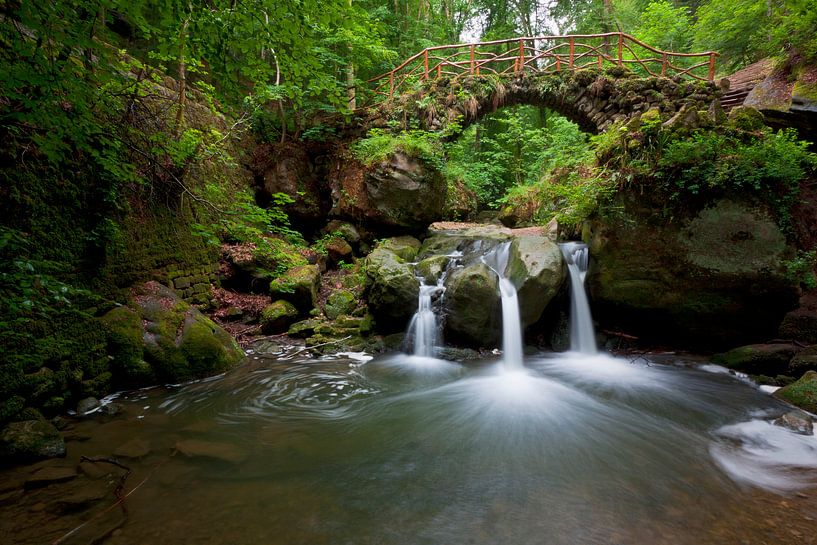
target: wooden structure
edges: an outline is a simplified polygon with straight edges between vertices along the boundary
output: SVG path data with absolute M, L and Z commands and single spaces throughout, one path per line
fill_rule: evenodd
M 614 32 L 601 34 L 525 37 L 468 44 L 446 45 L 430 47 L 414 55 L 389 72 L 368 80 L 374 87 L 376 99 L 390 98 L 403 92 L 419 81 L 447 77 L 477 76 L 491 74 L 502 76 L 518 76 L 528 73 L 553 73 L 614 66 L 627 67 L 646 76 L 679 77 L 704 81 L 714 81 L 717 52 L 693 53 L 666 52 L 648 45 L 625 33 Z

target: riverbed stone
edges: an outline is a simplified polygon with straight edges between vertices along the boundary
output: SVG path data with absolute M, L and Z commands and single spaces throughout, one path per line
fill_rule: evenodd
M 52 484 L 66 482 L 74 479 L 79 475 L 74 468 L 64 467 L 46 467 L 38 470 L 31 475 L 25 482 L 25 487 L 28 489 L 38 488 Z
M 799 380 L 776 391 L 773 395 L 778 398 L 787 401 L 793 405 L 811 413 L 817 414 L 817 371 L 808 371 Z
M 354 310 L 357 305 L 357 298 L 355 294 L 348 290 L 341 289 L 332 292 L 327 298 L 324 310 L 326 317 L 331 320 L 336 320 L 341 316 L 349 314 Z
M 179 441 L 175 445 L 175 449 L 181 454 L 190 458 L 196 458 L 207 459 L 236 464 L 243 462 L 246 458 L 246 453 L 234 445 L 226 443 L 191 439 Z
M 409 320 L 416 310 L 419 291 L 419 283 L 414 274 L 413 266 L 394 252 L 383 247 L 378 247 L 366 257 L 366 267 L 368 299 L 369 308 L 378 325 L 378 329 L 382 331 L 396 331 L 403 330 L 407 325 Z
M 773 424 L 777 426 L 783 427 L 802 435 L 813 435 L 813 419 L 807 412 L 800 410 L 795 410 L 789 412 L 774 420 Z
M 150 454 L 151 450 L 150 443 L 147 439 L 141 438 L 133 438 L 116 448 L 113 453 L 115 457 L 119 458 L 136 459 L 140 459 Z
M 271 334 L 280 333 L 286 330 L 293 323 L 297 320 L 299 314 L 297 309 L 292 303 L 282 300 L 278 300 L 267 306 L 262 311 L 259 319 L 262 333 L 267 334 Z
M 66 448 L 64 440 L 57 429 L 47 421 L 41 420 L 29 420 L 18 422 L 12 422 L 5 427 L 0 434 L 0 460 L 24 463 L 49 458 L 64 457 L 66 453 Z
M 403 260 L 407 262 L 413 261 L 416 257 L 421 245 L 420 241 L 411 236 L 390 237 L 381 242 L 379 247 L 390 251 L 396 254 Z
M 424 282 L 429 285 L 435 285 L 439 280 L 443 272 L 446 268 L 451 259 L 445 255 L 436 255 L 424 259 L 417 264 L 416 269 L 419 276 L 422 277 Z
M 83 416 L 87 415 L 97 410 L 100 406 L 99 400 L 93 397 L 88 397 L 79 401 L 76 411 L 78 415 Z
M 788 344 L 753 344 L 739 347 L 724 353 L 716 354 L 712 357 L 712 362 L 734 369 L 753 374 L 772 376 L 786 373 L 789 367 L 789 363 L 795 355 L 796 351 L 795 346 Z

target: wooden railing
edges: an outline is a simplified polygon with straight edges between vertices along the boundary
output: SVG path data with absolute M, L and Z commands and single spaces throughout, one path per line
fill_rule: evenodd
M 393 97 L 417 82 L 436 78 L 491 74 L 504 75 L 520 75 L 524 73 L 552 73 L 610 66 L 627 66 L 641 75 L 662 76 L 678 76 L 705 81 L 714 80 L 717 52 L 693 53 L 680 53 L 663 51 L 648 45 L 625 33 L 616 32 L 601 34 L 525 37 L 469 44 L 445 45 L 430 47 L 414 55 L 392 70 L 370 80 L 377 97 Z

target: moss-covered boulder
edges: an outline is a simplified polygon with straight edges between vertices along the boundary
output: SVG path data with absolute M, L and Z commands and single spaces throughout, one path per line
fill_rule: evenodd
M 413 266 L 394 252 L 381 246 L 377 248 L 368 255 L 365 262 L 366 266 L 368 302 L 370 310 L 374 316 L 381 331 L 401 331 L 407 326 L 408 321 L 416 310 L 419 291 L 419 283 L 415 276 Z
M 379 247 L 390 251 L 396 254 L 403 260 L 409 262 L 413 261 L 417 256 L 418 252 L 421 247 L 420 241 L 413 237 L 409 236 L 401 236 L 397 237 L 392 237 L 384 240 L 380 243 Z
M 324 321 L 319 318 L 309 318 L 295 323 L 290 326 L 287 332 L 289 336 L 297 338 L 306 338 L 314 334 L 315 329 Z
M 782 317 L 797 303 L 798 285 L 786 273 L 783 262 L 794 253 L 769 209 L 763 204 L 721 199 L 671 220 L 656 211 L 647 197 L 625 194 L 613 203 L 616 213 L 598 218 L 587 224 L 584 234 L 590 249 L 591 263 L 587 281 L 595 318 L 608 328 L 629 331 L 647 340 L 677 342 L 706 347 L 728 347 L 747 343 L 760 338 L 774 338 Z
M 795 340 L 809 344 L 817 344 L 817 290 L 811 290 L 803 295 L 800 299 L 799 306 L 785 315 L 779 328 L 779 335 L 783 338 Z
M 474 346 L 495 346 L 499 340 L 501 327 L 500 302 L 498 291 L 498 280 L 496 275 L 485 263 L 476 263 L 451 273 L 447 279 L 444 306 L 447 317 L 445 329 L 446 339 Z
M 111 360 L 110 364 L 115 385 L 125 387 L 131 387 L 148 384 L 155 380 L 152 368 L 144 359 L 144 349 L 143 332 L 140 314 L 135 310 L 125 306 L 121 306 L 113 309 L 99 319 L 106 334 L 107 342 L 107 350 Z
M 445 255 L 436 255 L 424 259 L 417 264 L 416 269 L 417 273 L 423 280 L 427 284 L 431 285 L 436 284 L 445 270 L 451 258 Z
M 155 282 L 149 282 L 136 289 L 135 298 L 143 331 L 143 357 L 150 366 L 153 378 L 161 382 L 177 382 L 210 375 L 222 372 L 242 359 L 244 353 L 229 334 L 193 307 L 177 298 L 171 290 Z
M 335 320 L 339 317 L 343 315 L 351 314 L 357 305 L 357 298 L 355 294 L 348 290 L 336 290 L 329 295 L 324 308 L 324 312 L 327 318 L 331 320 Z
M 259 320 L 262 332 L 266 334 L 270 334 L 279 333 L 287 330 L 289 326 L 297 320 L 298 316 L 298 310 L 292 303 L 282 300 L 278 300 L 269 305 L 262 310 Z
M 817 371 L 817 345 L 813 345 L 805 348 L 797 353 L 792 359 L 789 364 L 789 374 L 792 376 L 799 376 L 808 371 Z
M 716 354 L 712 358 L 712 362 L 734 369 L 757 375 L 775 376 L 788 374 L 789 365 L 797 350 L 792 344 L 754 344 L 735 348 L 725 353 Z
M 558 246 L 547 237 L 540 235 L 525 235 L 515 238 L 512 244 L 506 273 L 517 288 L 521 323 L 526 327 L 538 321 L 546 307 L 559 291 L 565 278 L 566 272 L 564 261 Z
M 302 265 L 289 270 L 282 276 L 273 280 L 270 284 L 269 291 L 274 298 L 288 301 L 292 303 L 301 311 L 309 311 L 317 306 L 317 296 L 321 278 L 318 268 L 314 265 Z
M 813 371 L 808 371 L 799 380 L 780 389 L 775 392 L 775 396 L 809 412 L 817 414 L 817 372 Z
M 33 462 L 41 459 L 66 456 L 66 447 L 63 439 L 59 432 L 53 425 L 46 421 L 37 419 L 11 423 L 0 432 L 0 460 L 21 463 Z

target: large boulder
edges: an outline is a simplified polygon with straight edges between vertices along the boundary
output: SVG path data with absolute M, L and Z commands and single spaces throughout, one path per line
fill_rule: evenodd
M 330 215 L 360 223 L 377 225 L 382 227 L 415 230 L 423 229 L 432 222 L 441 219 L 446 200 L 446 181 L 436 168 L 424 161 L 401 152 L 396 152 L 389 158 L 371 167 L 366 167 L 348 158 L 340 158 L 337 165 L 331 169 L 331 178 L 333 206 Z
M 367 256 L 365 264 L 367 279 L 367 287 L 369 308 L 377 323 L 379 331 L 399 331 L 405 329 L 411 316 L 416 311 L 419 291 L 419 283 L 415 276 L 413 264 L 409 263 L 392 251 L 383 247 L 378 247 Z
M 267 334 L 271 334 L 280 333 L 285 331 L 298 319 L 298 311 L 292 303 L 282 300 L 278 300 L 267 306 L 262 311 L 259 319 L 262 333 Z
M 797 352 L 796 346 L 789 344 L 754 344 L 735 348 L 725 353 L 713 355 L 712 361 L 730 368 L 754 374 L 770 376 L 787 375 L 790 362 Z
M 444 305 L 446 318 L 445 333 L 447 339 L 475 346 L 495 346 L 501 337 L 501 305 L 498 290 L 498 277 L 485 263 L 478 262 L 452 272 L 445 283 Z
M 524 327 L 534 324 L 540 319 L 544 310 L 560 289 L 566 274 L 564 260 L 557 245 L 546 236 L 533 234 L 520 236 L 514 239 L 511 248 L 510 257 L 506 273 L 517 288 L 521 320 Z
M 765 206 L 721 199 L 683 219 L 670 221 L 656 212 L 638 196 L 624 194 L 616 204 L 620 212 L 592 221 L 586 226 L 585 235 L 590 247 L 591 268 L 587 279 L 595 318 L 608 327 L 623 329 L 648 339 L 690 343 L 694 345 L 724 347 L 739 345 L 758 338 L 773 338 L 782 317 L 797 301 L 798 285 L 787 276 L 782 262 L 794 252 L 787 244 L 785 236 Z
M 134 289 L 135 308 L 119 307 L 104 315 L 100 320 L 107 333 L 109 351 L 113 357 L 111 365 L 117 379 L 121 384 L 131 386 L 159 382 L 177 382 L 219 373 L 243 359 L 243 352 L 229 334 L 195 308 L 178 298 L 172 290 L 152 280 Z
M 785 315 L 779 328 L 779 333 L 781 337 L 795 340 L 811 344 L 817 344 L 817 290 L 812 290 L 801 297 L 797 308 L 789 312 Z

